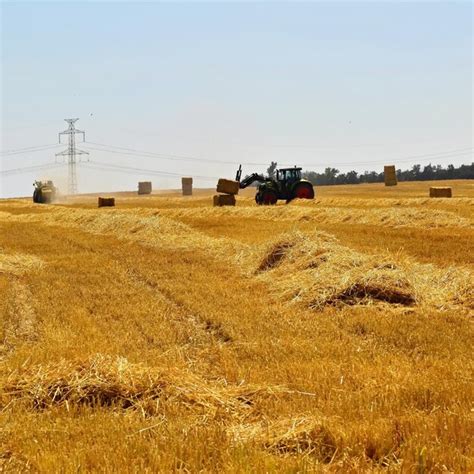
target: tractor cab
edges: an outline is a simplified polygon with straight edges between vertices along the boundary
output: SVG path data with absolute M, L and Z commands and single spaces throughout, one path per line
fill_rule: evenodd
M 277 170 L 277 181 L 285 183 L 292 183 L 296 181 L 300 181 L 301 179 L 301 172 L 302 168 L 298 168 L 294 167 L 295 168 L 285 168 Z
M 276 175 L 276 179 L 279 191 L 280 198 L 288 200 L 288 201 L 292 199 L 293 191 L 294 184 L 301 181 L 301 168 L 285 168 L 277 170 Z

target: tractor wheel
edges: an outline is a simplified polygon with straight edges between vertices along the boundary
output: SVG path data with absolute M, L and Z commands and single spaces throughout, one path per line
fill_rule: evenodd
M 33 195 L 33 202 L 35 203 L 39 203 L 39 200 L 38 191 L 39 190 L 35 189 Z
M 264 190 L 261 194 L 260 204 L 267 205 L 274 205 L 276 204 L 278 199 L 277 195 L 274 191 L 268 190 Z
M 313 186 L 309 183 L 303 182 L 297 184 L 294 190 L 293 194 L 293 198 L 306 199 L 313 199 L 315 195 L 314 192 Z
M 255 196 L 255 201 L 257 205 L 261 205 L 262 204 L 261 199 L 261 193 L 259 192 L 257 192 Z

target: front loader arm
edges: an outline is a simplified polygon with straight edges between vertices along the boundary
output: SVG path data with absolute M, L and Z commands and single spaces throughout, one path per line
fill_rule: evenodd
M 244 179 L 238 183 L 241 190 L 249 186 L 256 181 L 259 182 L 265 182 L 266 178 L 262 175 L 255 173 L 252 174 L 247 176 Z
M 239 186 L 241 190 L 249 186 L 256 181 L 259 182 L 265 182 L 266 178 L 262 175 L 257 173 L 254 173 L 245 177 L 242 181 L 241 179 L 242 171 L 242 167 L 240 164 L 239 167 L 237 171 L 235 180 L 239 182 Z

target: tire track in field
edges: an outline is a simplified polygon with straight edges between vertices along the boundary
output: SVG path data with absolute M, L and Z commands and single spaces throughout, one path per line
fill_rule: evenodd
M 200 352 L 210 350 L 217 345 L 232 347 L 245 347 L 246 352 L 253 351 L 246 335 L 254 326 L 253 320 L 239 318 L 241 307 L 259 307 L 266 296 L 264 285 L 249 278 L 241 272 L 241 262 L 248 257 L 249 246 L 227 238 L 212 238 L 181 223 L 158 215 L 156 211 L 134 214 L 134 212 L 64 209 L 52 210 L 51 215 L 32 215 L 12 216 L 12 220 L 21 225 L 44 225 L 48 227 L 48 238 L 57 235 L 61 240 L 72 239 L 69 247 L 78 245 L 94 245 L 94 255 L 107 254 L 109 263 L 111 256 L 116 270 L 122 265 L 121 275 L 126 270 L 123 266 L 126 261 L 129 268 L 136 269 L 131 275 L 135 282 L 153 289 L 153 281 L 158 282 L 157 290 L 171 308 L 167 321 L 183 339 L 188 339 L 190 344 L 180 347 L 187 352 L 192 347 L 191 353 L 186 353 L 186 358 L 198 356 Z M 264 326 L 269 325 L 273 328 L 277 319 L 281 325 L 287 313 L 282 309 L 275 313 L 265 304 Z M 161 269 L 150 266 L 150 258 L 154 259 L 159 255 L 158 261 L 170 260 Z M 107 239 L 116 239 L 121 245 L 106 245 Z M 199 288 L 193 299 L 189 294 L 189 287 Z M 196 345 L 193 341 L 197 335 L 202 335 L 204 341 Z M 196 265 L 196 274 L 191 274 L 189 264 Z M 223 275 L 234 280 L 231 288 Z M 258 299 L 252 292 L 257 285 Z M 229 302 L 222 306 L 221 299 Z M 234 322 L 230 314 L 236 314 Z M 142 268 L 147 268 L 145 275 Z
M 27 284 L 23 282 L 21 276 L 31 271 L 39 271 L 43 266 L 44 262 L 39 258 L 34 255 L 18 253 L 8 254 L 0 248 L 0 274 L 6 276 L 4 303 L 2 306 L 2 315 L 3 335 L 0 345 L 0 353 L 5 352 L 11 352 L 14 348 L 23 343 L 33 342 L 37 340 L 37 318 L 34 308 L 32 304 L 33 296 Z
M 210 338 L 218 343 L 227 343 L 233 340 L 220 325 L 194 312 L 187 306 L 176 299 L 172 293 L 167 291 L 159 286 L 159 282 L 151 276 L 146 274 L 135 262 L 130 259 L 125 266 L 124 262 L 126 255 L 117 258 L 117 247 L 113 250 L 102 249 L 101 254 L 107 251 L 107 256 L 122 273 L 124 278 L 134 285 L 149 292 L 151 297 L 170 307 L 172 318 L 180 332 L 183 332 L 183 327 L 188 327 L 189 342 L 197 345 L 209 344 Z M 76 239 L 76 233 L 73 237 L 63 236 L 61 240 L 77 250 L 91 252 L 97 255 L 100 251 L 90 243 L 85 243 Z M 137 330 L 141 333 L 144 339 L 150 341 L 149 336 L 140 327 L 136 326 Z
M 9 296 L 7 296 L 6 313 L 4 323 L 4 337 L 2 343 L 4 347 L 7 351 L 11 351 L 17 346 L 23 343 L 33 342 L 37 340 L 38 336 L 37 329 L 37 319 L 35 311 L 31 303 L 34 299 L 29 287 L 14 277 L 11 281 Z
M 153 274 L 148 271 L 149 260 L 139 261 L 144 249 L 141 245 L 136 247 L 117 239 L 117 235 L 102 235 L 98 239 L 82 226 L 76 231 L 72 225 L 47 225 L 47 232 L 35 232 L 43 224 L 39 222 L 28 223 L 16 217 L 14 220 L 20 234 L 28 241 L 30 233 L 42 237 L 34 245 L 40 245 L 48 256 L 47 261 L 53 271 L 60 272 L 66 253 L 73 260 L 76 254 L 82 262 L 88 260 L 88 255 L 96 261 L 96 268 L 108 268 L 112 272 L 107 279 L 118 282 L 125 292 L 139 294 L 147 303 L 150 309 L 150 318 L 154 317 L 154 311 L 165 315 L 166 323 L 176 335 L 179 351 L 186 355 L 186 360 L 191 361 L 193 366 L 201 365 L 201 353 L 230 342 L 231 338 L 222 326 L 193 310 L 160 285 L 160 274 Z M 20 295 L 9 304 L 8 331 L 5 327 L 5 351 L 9 351 L 20 338 L 34 340 L 33 321 L 31 307 L 28 307 L 29 296 L 17 285 L 14 293 Z M 150 319 L 146 320 L 140 317 L 130 317 L 126 322 L 148 348 L 158 347 L 161 343 L 159 335 L 150 328 Z M 101 318 L 107 314 L 101 309 L 98 313 L 91 292 L 85 287 L 85 296 L 83 300 L 84 311 Z M 13 317 L 22 313 L 24 321 L 13 322 Z M 79 266 L 74 271 L 87 272 L 91 269 Z M 201 369 L 207 372 L 210 368 L 206 363 Z M 80 293 L 84 281 L 81 277 L 81 283 L 78 283 Z M 132 234 L 132 242 L 136 244 L 135 234 Z M 62 242 L 59 246 L 50 242 Z M 52 311 L 57 314 L 57 308 Z
M 160 287 L 158 282 L 146 275 L 135 267 L 123 267 L 126 277 L 134 284 L 145 288 L 151 292 L 154 298 L 161 296 L 168 305 L 171 305 L 174 311 L 172 312 L 173 318 L 182 332 L 183 323 L 191 328 L 190 342 L 194 342 L 203 343 L 212 339 L 219 343 L 227 343 L 232 342 L 232 338 L 219 323 L 216 323 L 195 312 L 185 304 L 177 300 L 175 296 L 169 291 Z

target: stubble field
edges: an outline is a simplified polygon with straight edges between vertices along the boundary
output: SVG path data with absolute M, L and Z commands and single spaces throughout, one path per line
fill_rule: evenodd
M 212 208 L 212 191 L 198 190 L 193 197 L 182 197 L 176 192 L 137 196 L 133 193 L 116 193 L 116 207 L 96 209 L 97 196 L 81 196 L 53 205 L 35 205 L 28 199 L 0 200 L 0 471 L 65 472 L 101 471 L 266 472 L 342 471 L 469 472 L 474 470 L 473 287 L 474 252 L 473 237 L 474 184 L 466 180 L 441 183 L 402 183 L 389 189 L 379 184 L 316 188 L 316 201 L 301 201 L 269 207 L 256 207 L 250 189 L 239 195 L 236 208 Z M 453 199 L 428 199 L 429 184 L 453 186 Z

